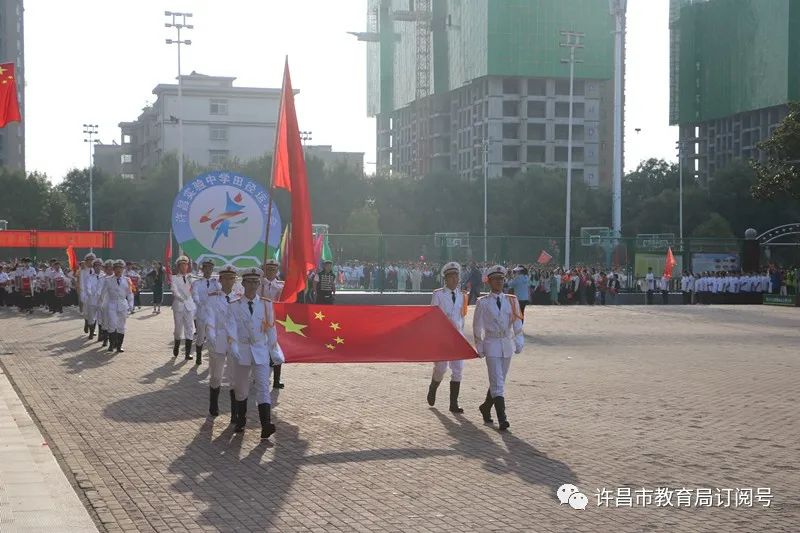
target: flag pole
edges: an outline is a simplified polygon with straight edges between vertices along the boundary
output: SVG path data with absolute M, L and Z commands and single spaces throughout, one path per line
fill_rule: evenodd
M 263 264 L 268 260 L 269 239 L 271 226 L 271 221 L 274 199 L 274 181 L 277 155 L 278 139 L 280 129 L 282 112 L 284 104 L 284 95 L 286 75 L 286 71 L 288 67 L 288 54 L 285 58 L 285 64 L 284 73 L 282 78 L 281 95 L 278 112 L 278 119 L 276 123 L 275 137 L 274 142 L 269 189 L 269 199 L 266 226 L 265 245 Z

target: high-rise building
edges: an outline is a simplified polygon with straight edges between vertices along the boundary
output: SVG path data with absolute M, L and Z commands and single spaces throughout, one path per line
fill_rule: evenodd
M 23 0 L 0 0 L 0 59 L 4 62 L 14 62 L 20 112 L 23 121 L 10 123 L 0 130 L 0 166 L 23 170 L 25 169 L 25 135 L 24 126 L 25 114 L 24 109 L 25 101 L 24 34 L 24 13 Z
M 788 112 L 787 102 L 800 100 L 800 0 L 670 0 L 671 57 L 671 90 L 670 123 L 678 125 L 683 157 L 682 164 L 704 179 L 711 177 L 718 171 L 738 160 L 762 159 L 766 156 L 756 148 L 759 142 L 768 138 Z
M 368 0 L 367 32 L 355 34 L 368 45 L 368 114 L 377 118 L 377 171 L 413 176 L 439 171 L 456 172 L 465 178 L 482 177 L 486 168 L 490 177 L 516 174 L 535 164 L 564 169 L 567 164 L 569 93 L 569 50 L 561 46 L 565 41 L 560 31 L 583 33 L 575 67 L 573 126 L 573 176 L 594 186 L 610 184 L 613 164 L 614 58 L 615 21 L 606 1 L 588 0 Z

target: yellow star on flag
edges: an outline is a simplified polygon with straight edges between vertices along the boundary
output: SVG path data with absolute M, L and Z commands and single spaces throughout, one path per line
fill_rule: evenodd
M 337 336 L 334 340 L 337 344 L 344 344 L 344 339 L 340 338 L 342 337 Z
M 330 325 L 330 326 L 334 331 L 338 331 L 340 329 L 340 325 L 338 323 L 332 322 Z
M 1 65 L 0 68 L 0 76 L 4 74 L 5 73 L 7 69 L 4 69 Z
M 335 348 L 335 346 L 331 344 L 327 344 L 326 347 L 330 350 L 334 350 Z
M 285 321 L 275 320 L 284 327 L 286 333 L 294 333 L 304 337 L 307 336 L 301 331 L 308 326 L 306 325 L 298 324 L 293 321 L 291 317 L 287 313 Z
M 325 317 L 326 316 L 322 313 L 324 312 L 316 312 L 315 315 L 315 319 L 319 320 L 323 320 Z

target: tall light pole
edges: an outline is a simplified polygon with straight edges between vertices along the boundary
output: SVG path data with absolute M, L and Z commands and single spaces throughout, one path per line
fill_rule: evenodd
M 679 241 L 681 244 L 681 251 L 683 248 L 683 179 L 684 153 L 683 148 L 686 141 L 678 140 L 676 144 L 678 151 L 679 181 Z
M 191 30 L 194 26 L 186 23 L 186 19 L 193 17 L 192 13 L 185 13 L 165 11 L 165 16 L 171 18 L 171 22 L 166 22 L 164 27 L 177 29 L 177 39 L 166 39 L 165 42 L 169 45 L 176 44 L 178 53 L 178 114 L 177 118 L 178 124 L 179 141 L 178 160 L 178 190 L 181 190 L 183 186 L 184 148 L 183 130 L 182 101 L 181 57 L 181 44 L 192 45 L 192 40 L 181 40 L 181 29 Z
M 487 127 L 487 136 L 481 143 L 483 159 L 484 200 L 483 235 L 484 233 L 483 250 L 484 263 L 488 262 L 488 188 L 489 166 L 489 153 L 491 142 Z M 478 143 L 475 143 L 474 147 L 478 147 Z
M 572 144 L 574 85 L 574 71 L 575 63 L 583 62 L 575 59 L 575 55 L 576 49 L 583 48 L 581 41 L 585 34 L 572 31 L 561 31 L 560 33 L 566 42 L 559 43 L 561 47 L 567 47 L 570 51 L 570 55 L 569 59 L 562 59 L 562 63 L 570 63 L 569 90 L 568 136 L 567 153 L 567 172 L 566 199 L 565 232 L 565 268 L 569 269 L 570 265 L 571 237 L 571 199 L 572 177 Z
M 624 47 L 625 23 L 627 0 L 609 0 L 610 13 L 615 19 L 615 54 L 614 121 L 613 166 L 612 189 L 612 226 L 615 239 L 619 239 L 621 235 L 621 215 L 623 160 L 623 121 Z
M 84 142 L 88 143 L 89 149 L 89 231 L 93 231 L 93 168 L 94 164 L 93 159 L 93 146 L 100 141 L 92 137 L 98 134 L 98 125 L 94 124 L 83 124 Z

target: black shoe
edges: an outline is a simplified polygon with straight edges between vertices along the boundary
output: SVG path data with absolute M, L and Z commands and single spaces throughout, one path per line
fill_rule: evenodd
M 106 347 L 109 341 L 109 334 L 106 330 L 101 327 L 100 329 L 100 333 L 97 339 L 102 342 L 101 347 Z
M 173 353 L 173 357 L 177 357 L 179 353 L 180 345 L 181 341 L 179 340 L 174 340 Z
M 84 333 L 88 333 L 89 331 L 89 325 L 87 320 L 84 320 Z
M 238 401 L 237 412 L 237 418 L 236 425 L 234 431 L 236 433 L 240 433 L 244 431 L 246 423 L 247 403 L 247 399 L 241 400 L 243 401 Z
M 116 353 L 123 353 L 126 351 L 122 348 L 122 344 L 124 339 L 124 334 L 118 333 L 116 335 Z
M 274 365 L 273 368 L 273 389 L 284 389 L 284 384 L 280 381 L 282 365 Z
M 229 391 L 230 395 L 231 409 L 231 414 L 230 425 L 235 425 L 238 420 L 238 403 L 235 398 L 235 391 L 231 388 Z
M 109 337 L 107 350 L 108 352 L 112 352 L 115 348 L 116 337 L 117 333 L 112 332 L 108 334 Z
M 484 423 L 490 424 L 493 423 L 493 419 L 491 417 L 491 409 L 494 403 L 490 390 L 487 390 L 486 398 L 484 403 L 479 406 L 479 410 L 482 415 Z
M 186 339 L 185 342 L 185 360 L 192 360 L 193 356 L 191 355 L 192 341 L 193 340 Z
M 199 344 L 195 346 L 196 354 L 196 365 L 201 365 L 202 361 L 202 348 L 203 346 Z
M 458 398 L 460 390 L 460 382 L 452 381 L 450 383 L 450 403 L 449 410 L 454 413 L 462 413 L 465 411 L 458 406 Z
M 264 440 L 269 438 L 276 430 L 276 426 L 271 423 L 271 417 L 270 413 L 271 407 L 268 403 L 258 404 L 259 417 L 261 425 L 261 439 Z
M 215 388 L 210 388 L 210 401 L 209 414 L 215 417 L 219 415 L 219 410 L 218 401 L 220 393 L 221 387 Z
M 434 406 L 436 398 L 436 392 L 441 382 L 433 379 L 432 378 L 427 395 L 427 402 L 430 406 Z
M 504 431 L 510 427 L 510 424 L 507 420 L 505 410 L 505 404 L 504 397 L 495 397 L 494 400 L 495 409 L 498 417 L 499 427 L 499 431 Z
M 95 336 L 95 332 L 96 324 L 93 324 L 89 326 L 89 339 L 93 339 Z

